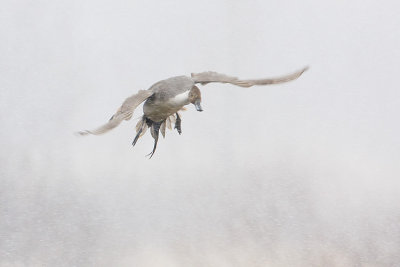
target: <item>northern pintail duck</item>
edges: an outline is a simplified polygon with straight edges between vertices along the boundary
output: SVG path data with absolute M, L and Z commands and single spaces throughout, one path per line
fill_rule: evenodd
M 172 129 L 171 124 L 175 124 L 175 128 L 181 135 L 181 119 L 178 111 L 184 109 L 184 105 L 193 104 L 197 111 L 202 111 L 201 102 L 201 93 L 196 84 L 205 85 L 212 82 L 227 83 L 242 87 L 250 87 L 256 85 L 266 85 L 283 83 L 297 79 L 309 67 L 307 67 L 288 75 L 274 78 L 243 80 L 230 76 L 214 72 L 191 73 L 191 77 L 185 76 L 179 76 L 160 81 L 151 86 L 148 90 L 139 90 L 139 92 L 127 98 L 116 112 L 107 123 L 92 131 L 86 130 L 78 133 L 84 135 L 90 134 L 99 135 L 104 133 L 118 126 L 122 121 L 131 119 L 134 111 L 142 102 L 145 102 L 143 106 L 143 116 L 136 126 L 136 135 L 132 144 L 134 146 L 139 138 L 143 135 L 149 127 L 151 134 L 154 139 L 154 146 L 152 152 L 149 154 L 151 158 L 156 150 L 160 131 L 164 138 L 166 127 Z

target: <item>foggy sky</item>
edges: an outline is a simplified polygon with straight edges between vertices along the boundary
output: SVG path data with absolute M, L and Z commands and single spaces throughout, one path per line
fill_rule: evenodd
M 6 1 L 0 11 L 0 146 L 0 266 L 397 266 L 400 261 L 400 145 L 398 72 L 400 61 L 400 37 L 397 1 L 257 1 L 26 1 Z M 182 136 L 169 130 L 150 161 L 144 156 L 152 150 L 153 140 L 148 133 L 132 148 L 136 122 L 143 112 L 139 106 L 131 120 L 102 136 L 76 137 L 73 132 L 98 126 L 108 120 L 125 98 L 164 78 L 210 70 L 246 78 L 259 78 L 286 74 L 307 65 L 312 68 L 297 80 L 286 84 L 263 87 L 241 88 L 224 84 L 210 84 L 201 88 L 204 112 L 198 113 L 192 105 L 182 115 Z

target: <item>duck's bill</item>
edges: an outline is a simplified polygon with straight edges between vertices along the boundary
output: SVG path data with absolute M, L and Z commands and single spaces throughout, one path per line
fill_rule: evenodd
M 196 108 L 196 110 L 201 112 L 202 111 L 204 110 L 202 108 L 199 100 L 196 100 L 194 104 Z

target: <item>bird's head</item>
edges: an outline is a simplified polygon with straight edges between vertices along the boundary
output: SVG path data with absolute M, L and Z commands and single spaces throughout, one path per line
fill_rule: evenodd
M 202 107 L 201 106 L 201 93 L 198 87 L 194 86 L 193 86 L 189 93 L 189 99 L 190 103 L 194 104 L 196 108 L 197 111 L 203 111 Z

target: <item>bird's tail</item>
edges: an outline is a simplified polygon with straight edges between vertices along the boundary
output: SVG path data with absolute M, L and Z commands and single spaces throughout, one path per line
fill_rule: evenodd
M 168 116 L 164 121 L 158 122 L 153 121 L 144 115 L 142 116 L 141 120 L 137 123 L 136 128 L 136 135 L 132 143 L 133 147 L 137 143 L 138 139 L 144 135 L 149 128 L 150 132 L 154 140 L 154 146 L 152 152 L 147 155 L 151 158 L 155 152 L 157 147 L 159 133 L 160 131 L 164 139 L 165 137 L 166 128 L 172 130 L 172 124 L 175 124 L 174 128 L 177 129 L 178 133 L 181 134 L 181 121 L 180 117 L 178 113 Z

